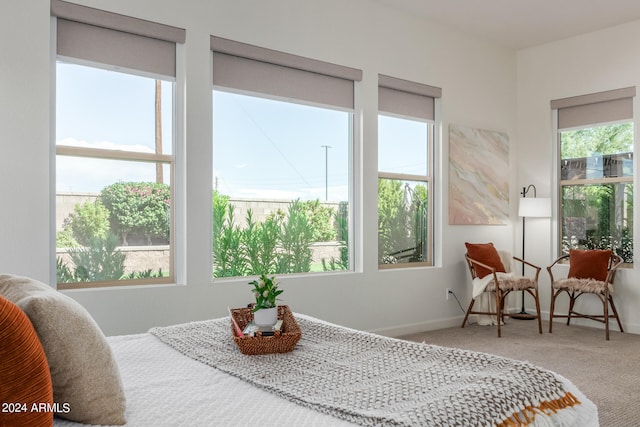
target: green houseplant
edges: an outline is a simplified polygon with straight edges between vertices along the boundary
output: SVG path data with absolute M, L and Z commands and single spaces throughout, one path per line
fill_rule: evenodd
M 278 283 L 275 276 L 268 277 L 266 274 L 262 274 L 258 279 L 248 283 L 253 287 L 253 292 L 256 302 L 253 309 L 254 317 L 254 322 L 259 325 L 272 325 L 276 323 L 277 319 L 277 306 L 276 302 L 279 295 L 283 293 L 283 290 L 278 288 Z

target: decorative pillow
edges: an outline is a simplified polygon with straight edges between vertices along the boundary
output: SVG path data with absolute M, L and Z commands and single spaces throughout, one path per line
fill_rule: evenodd
M 605 281 L 608 273 L 608 268 L 609 262 L 612 252 L 611 250 L 578 250 L 570 249 L 570 265 L 568 277 L 573 278 L 592 278 L 601 281 Z
M 506 272 L 506 271 L 502 263 L 498 252 L 492 243 L 476 244 L 466 242 L 467 253 L 469 257 L 491 267 L 495 268 L 497 272 Z M 488 269 L 474 263 L 474 267 L 477 277 L 480 278 L 487 276 L 485 275 L 491 274 L 491 270 Z
M 76 301 L 45 284 L 28 278 L 10 275 L 0 275 L 0 294 L 21 308 L 30 319 L 43 347 L 50 369 L 54 401 L 59 404 L 56 415 L 73 421 L 90 424 L 122 425 L 126 422 L 125 415 L 126 403 L 118 368 L 111 349 L 102 332 L 88 312 Z
M 0 426 L 51 426 L 53 422 L 53 400 L 51 378 L 45 354 L 31 322 L 21 309 L 0 295 L 0 402 L 3 406 L 0 415 Z

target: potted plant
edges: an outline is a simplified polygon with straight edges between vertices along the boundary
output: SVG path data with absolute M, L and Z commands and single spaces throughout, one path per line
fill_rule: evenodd
M 248 283 L 253 286 L 253 291 L 256 301 L 253 311 L 255 324 L 263 326 L 267 325 L 269 326 L 274 325 L 277 321 L 277 317 L 278 311 L 276 301 L 278 296 L 284 292 L 279 288 L 275 276 L 268 277 L 266 274 L 262 274 L 258 280 L 254 280 Z

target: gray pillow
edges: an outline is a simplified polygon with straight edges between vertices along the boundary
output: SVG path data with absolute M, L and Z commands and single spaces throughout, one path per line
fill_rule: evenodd
M 110 347 L 104 335 L 89 313 L 76 301 L 45 284 L 29 278 L 11 275 L 0 275 L 0 294 L 22 309 L 31 321 L 45 352 L 51 374 L 54 402 L 59 404 L 60 412 L 55 413 L 59 417 L 78 422 L 91 424 L 123 425 L 126 421 L 125 414 L 126 402 L 118 367 Z

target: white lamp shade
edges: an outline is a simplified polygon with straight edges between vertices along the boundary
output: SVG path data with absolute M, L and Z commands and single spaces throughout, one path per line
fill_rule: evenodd
M 530 198 L 519 198 L 519 211 L 518 215 L 521 217 L 540 217 L 542 218 L 551 217 L 551 198 L 539 198 L 534 197 Z

